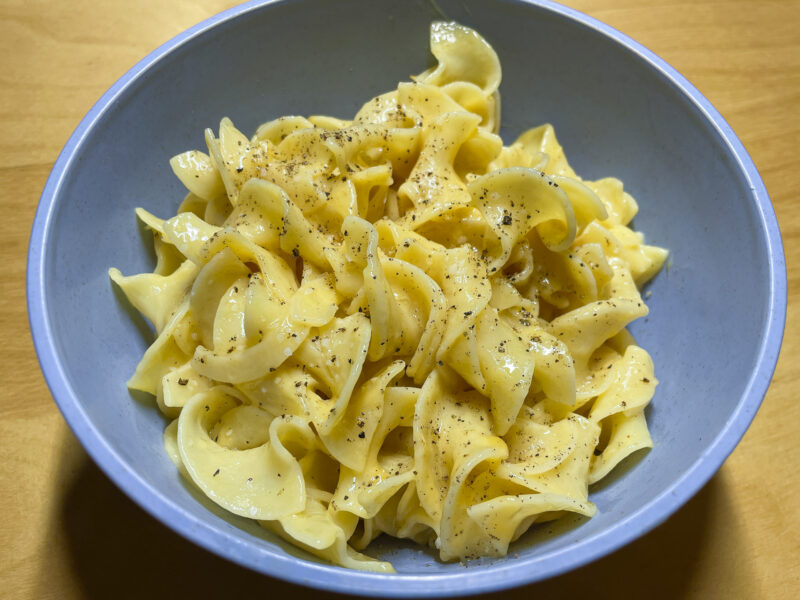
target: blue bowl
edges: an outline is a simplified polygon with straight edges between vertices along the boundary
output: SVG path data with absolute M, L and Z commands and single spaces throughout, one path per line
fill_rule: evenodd
M 114 84 L 84 118 L 58 158 L 43 193 L 33 227 L 28 262 L 28 304 L 33 337 L 44 374 L 63 415 L 88 452 L 112 480 L 146 510 L 179 533 L 223 557 L 266 574 L 317 588 L 382 596 L 436 596 L 496 590 L 548 578 L 608 554 L 663 522 L 704 485 L 738 443 L 759 407 L 775 367 L 785 322 L 786 278 L 781 239 L 771 203 L 757 170 L 738 139 L 713 106 L 683 77 L 643 46 L 591 18 L 551 2 L 445 0 L 405 3 L 384 0 L 250 2 L 201 23 L 154 51 Z M 594 518 L 530 532 L 512 547 L 510 558 L 477 561 L 469 567 L 437 562 L 427 550 L 399 542 L 383 541 L 373 550 L 397 565 L 397 576 L 358 572 L 327 565 L 280 541 L 248 521 L 223 514 L 183 482 L 161 446 L 164 421 L 152 404 L 133 399 L 124 385 L 150 340 L 148 330 L 111 286 L 105 271 L 115 265 L 126 274 L 152 270 L 148 236 L 139 236 L 133 210 L 138 204 L 160 216 L 173 215 L 183 194 L 167 163 L 172 154 L 203 145 L 202 130 L 228 115 L 244 132 L 277 115 L 322 113 L 348 117 L 365 101 L 428 65 L 428 25 L 443 14 L 479 30 L 495 48 L 503 64 L 503 138 L 508 141 L 525 128 L 545 121 L 553 123 L 575 169 L 586 178 L 617 175 L 642 206 L 635 225 L 654 243 L 671 249 L 671 265 L 649 285 L 651 314 L 632 330 L 653 357 L 660 383 L 648 416 L 656 448 L 630 461 L 613 480 L 592 491 L 599 512 Z

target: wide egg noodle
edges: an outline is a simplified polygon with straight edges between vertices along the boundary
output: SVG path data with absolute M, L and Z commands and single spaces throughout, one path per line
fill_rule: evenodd
M 384 398 L 388 386 L 402 374 L 405 364 L 401 361 L 394 361 L 363 382 L 353 395 L 348 403 L 346 411 L 339 421 L 338 426 L 328 434 L 324 434 L 320 437 L 327 450 L 340 464 L 340 483 L 347 473 L 362 473 L 370 460 L 370 450 L 382 419 L 384 411 Z
M 205 132 L 206 152 L 191 149 L 170 159 L 171 169 L 188 190 L 174 216 L 165 220 L 139 207 L 135 215 L 154 234 L 154 272 L 127 275 L 110 268 L 109 278 L 153 325 L 155 336 L 127 384 L 131 390 L 149 393 L 170 422 L 163 435 L 165 451 L 180 474 L 215 503 L 234 514 L 254 520 L 300 548 L 335 565 L 381 573 L 394 572 L 390 563 L 368 556 L 371 542 L 383 533 L 433 547 L 444 561 L 501 555 L 532 526 L 571 513 L 588 517 L 610 507 L 591 503 L 589 489 L 632 454 L 653 446 L 645 415 L 658 383 L 652 359 L 625 328 L 648 313 L 640 289 L 663 267 L 668 251 L 648 244 L 632 223 L 639 205 L 616 177 L 584 181 L 573 171 L 550 123 L 524 131 L 507 147 L 499 136 L 501 67 L 496 53 L 476 31 L 454 23 L 433 23 L 429 36 L 435 66 L 364 103 L 353 119 L 291 115 L 267 120 L 249 138 L 227 118 Z
M 501 496 L 470 506 L 467 512 L 470 518 L 480 525 L 493 542 L 491 548 L 497 556 L 506 556 L 509 544 L 517 539 L 533 524 L 549 513 L 567 511 L 590 517 L 596 515 L 596 507 L 588 502 L 582 502 L 571 497 L 552 493 L 539 493 Z
M 535 356 L 527 349 L 527 344 L 499 314 L 493 307 L 486 307 L 477 317 L 475 324 L 466 329 L 444 356 L 444 360 L 472 386 L 491 399 L 491 416 L 497 432 L 503 435 L 513 423 L 530 387 L 535 367 Z
M 182 461 L 192 479 L 208 497 L 224 508 L 237 515 L 258 519 L 274 519 L 299 512 L 305 505 L 305 488 L 303 475 L 297 460 L 286 446 L 290 444 L 312 449 L 316 443 L 314 434 L 305 422 L 294 417 L 275 418 L 269 425 L 268 441 L 256 447 L 242 450 L 228 448 L 214 440 L 209 433 L 215 422 L 237 406 L 239 401 L 232 392 L 220 386 L 196 395 L 182 409 L 178 424 L 178 445 Z
M 593 458 L 589 479 L 590 484 L 600 480 L 629 455 L 639 450 L 652 447 L 653 443 L 648 430 L 644 414 L 644 410 L 652 398 L 658 382 L 654 374 L 653 362 L 647 352 L 638 346 L 631 344 L 625 349 L 623 357 L 614 366 L 614 381 L 605 392 L 599 395 L 595 401 L 589 414 L 589 419 L 600 424 L 605 431 L 607 441 L 601 453 Z
M 363 382 L 353 394 L 335 427 L 328 433 L 319 436 L 327 451 L 343 466 L 358 471 L 364 468 L 370 443 L 378 425 L 383 411 L 383 397 L 387 386 L 404 371 L 405 364 L 401 361 L 394 361 L 374 376 Z
M 496 171 L 470 182 L 469 188 L 474 206 L 479 209 L 498 240 L 499 250 L 490 259 L 490 272 L 506 263 L 515 244 L 536 227 L 545 246 L 555 251 L 561 251 L 570 246 L 576 234 L 575 216 L 567 195 L 547 176 L 534 170 L 515 167 Z
M 544 158 L 542 166 L 539 170 L 548 175 L 555 175 L 564 176 L 576 180 L 577 175 L 568 163 L 562 146 L 557 140 L 553 126 L 548 123 L 528 130 L 519 136 L 512 145 L 530 156 Z
M 367 354 L 368 346 L 372 331 L 370 321 L 364 314 L 357 313 L 343 318 L 335 318 L 327 325 L 316 330 L 298 349 L 296 356 L 303 366 L 302 370 L 315 378 L 315 387 L 321 389 L 329 401 L 324 403 L 320 401 L 313 403 L 309 408 L 314 423 L 321 434 L 329 433 L 345 414 L 356 384 L 361 374 Z M 308 400 L 321 399 L 318 394 Z
M 381 249 L 398 259 L 416 266 L 429 276 L 439 287 L 444 297 L 446 312 L 441 342 L 437 355 L 440 360 L 460 335 L 474 323 L 477 316 L 487 305 L 491 297 L 491 285 L 488 279 L 485 264 L 474 251 L 465 246 L 449 249 L 418 234 L 389 221 L 383 220 L 377 224 Z
M 200 271 L 195 278 L 190 295 L 190 309 L 199 329 L 202 343 L 209 348 L 214 348 L 215 326 L 223 297 L 233 284 L 251 273 L 245 265 L 232 251 L 225 249 L 213 257 Z
M 208 155 L 200 151 L 192 150 L 175 156 L 170 161 L 170 165 L 174 173 L 189 191 L 204 200 L 211 201 L 225 193 L 225 187 L 219 172 Z
M 501 78 L 501 68 L 499 60 L 494 50 L 478 33 L 471 29 L 452 22 L 433 22 L 430 31 L 430 44 L 432 53 L 438 61 L 437 66 L 417 76 L 416 80 L 435 85 L 442 86 L 452 82 L 467 82 L 476 85 L 486 94 L 492 94 L 498 89 Z
M 187 318 L 189 304 L 187 299 L 175 310 L 170 319 L 153 343 L 149 347 L 138 364 L 134 373 L 127 383 L 129 389 L 145 392 L 156 396 L 163 377 L 167 374 L 185 364 L 191 357 L 181 349 L 175 338 L 175 334 L 180 328 L 182 321 Z
M 461 111 L 446 113 L 436 117 L 426 129 L 423 145 L 419 157 L 406 181 L 398 189 L 398 197 L 411 205 L 411 209 L 402 216 L 401 223 L 409 229 L 417 229 L 429 221 L 470 205 L 470 196 L 465 184 L 456 171 L 454 163 L 459 150 L 477 131 L 479 118 L 471 113 Z
M 325 503 L 310 498 L 304 510 L 275 521 L 265 521 L 260 523 L 290 542 L 319 557 L 344 567 L 381 573 L 393 573 L 394 569 L 390 563 L 373 559 L 354 550 L 347 542 L 346 530 L 338 524 Z
M 378 245 L 378 233 L 372 225 L 358 217 L 349 217 L 342 226 L 349 260 L 362 268 L 362 294 L 356 298 L 357 302 L 349 310 L 369 313 L 372 326 L 372 336 L 369 348 L 369 359 L 374 361 L 389 356 L 402 356 L 411 355 L 408 366 L 408 373 L 419 383 L 432 368 L 444 325 L 444 297 L 440 288 L 433 280 L 418 268 L 407 262 L 380 256 Z
M 251 277 L 245 319 L 256 322 L 257 326 L 251 326 L 250 337 L 255 338 L 255 343 L 242 349 L 234 345 L 226 350 L 198 346 L 191 363 L 197 372 L 212 379 L 232 383 L 241 383 L 260 377 L 279 366 L 296 351 L 309 334 L 311 328 L 306 318 L 298 318 L 292 303 L 274 297 L 269 286 L 263 281 L 267 278 Z M 335 312 L 335 305 L 323 302 L 311 307 L 316 310 L 317 322 L 332 318 Z M 303 300 L 308 299 L 309 295 L 303 293 Z
M 399 503 L 401 496 L 396 493 L 415 479 L 414 471 L 412 431 L 414 408 L 420 392 L 419 388 L 394 386 L 386 388 L 384 392 L 384 407 L 380 422 L 372 438 L 368 455 L 364 467 L 360 472 L 340 470 L 340 484 L 337 488 L 337 498 L 342 498 L 336 507 L 340 509 L 349 509 L 344 498 L 350 491 L 356 502 L 354 513 L 359 514 L 368 520 L 378 514 L 394 496 Z
M 498 476 L 508 479 L 533 491 L 541 493 L 553 493 L 583 501 L 588 501 L 588 477 L 594 450 L 599 440 L 600 427 L 579 415 L 572 413 L 550 425 L 539 424 L 528 412 L 527 419 L 518 419 L 514 427 L 504 438 L 509 448 L 509 458 L 498 469 Z
M 133 306 L 143 314 L 155 327 L 156 332 L 161 332 L 192 285 L 198 273 L 196 265 L 187 260 L 179 267 L 169 275 L 161 275 L 154 273 L 145 273 L 124 278 L 118 269 L 109 269 L 109 276 L 122 290 Z
M 548 332 L 567 347 L 574 363 L 576 382 L 576 398 L 583 402 L 605 391 L 610 382 L 609 378 L 611 367 L 618 358 L 618 354 L 612 349 L 604 346 L 605 342 L 618 333 L 632 321 L 648 314 L 648 309 L 642 301 L 635 298 L 619 297 L 608 300 L 596 301 L 571 311 L 553 320 L 548 327 Z
M 421 505 L 429 516 L 440 525 L 437 534 L 442 535 L 441 527 L 450 524 L 448 520 L 452 518 L 457 496 L 466 476 L 483 461 L 507 456 L 506 444 L 492 433 L 489 403 L 477 392 L 463 392 L 459 390 L 457 380 L 443 369 L 437 368 L 425 382 L 416 405 L 414 417 L 414 449 L 415 465 L 418 472 L 416 482 Z
M 180 409 L 196 394 L 207 390 L 213 387 L 213 381 L 197 373 L 191 366 L 191 362 L 187 361 L 184 365 L 178 367 L 163 375 L 157 397 L 159 404 L 172 409 Z
M 314 124 L 307 119 L 301 116 L 284 116 L 262 124 L 257 129 L 251 142 L 258 141 L 264 141 L 276 145 L 285 139 L 290 134 L 298 130 L 314 128 Z

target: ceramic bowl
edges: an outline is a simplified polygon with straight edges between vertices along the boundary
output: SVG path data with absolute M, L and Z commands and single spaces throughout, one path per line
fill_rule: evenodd
M 384 596 L 435 596 L 497 590 L 557 575 L 610 553 L 664 521 L 704 485 L 738 443 L 760 405 L 776 363 L 785 319 L 786 275 L 780 235 L 771 203 L 753 162 L 724 119 L 688 81 L 650 51 L 615 30 L 573 10 L 546 1 L 452 0 L 401 3 L 389 0 L 250 2 L 207 20 L 155 50 L 115 83 L 83 119 L 58 158 L 42 195 L 31 236 L 28 271 L 29 314 L 37 353 L 52 394 L 73 431 L 104 472 L 143 508 L 177 532 L 218 555 L 274 577 L 328 590 Z M 149 234 L 138 227 L 132 210 L 139 205 L 160 216 L 173 215 L 184 194 L 167 161 L 183 150 L 203 147 L 203 130 L 227 115 L 245 132 L 281 114 L 353 115 L 362 102 L 429 66 L 428 26 L 443 15 L 481 31 L 502 59 L 503 138 L 508 142 L 529 126 L 552 122 L 574 168 L 584 177 L 618 176 L 641 206 L 634 225 L 654 244 L 670 248 L 669 266 L 648 286 L 650 315 L 633 326 L 633 333 L 653 357 L 660 384 L 647 417 L 656 447 L 623 465 L 611 480 L 591 491 L 599 512 L 594 518 L 530 532 L 512 546 L 510 558 L 475 561 L 469 567 L 438 562 L 429 551 L 404 542 L 380 541 L 369 551 L 392 560 L 399 574 L 383 575 L 347 570 L 323 563 L 277 540 L 250 521 L 225 515 L 185 485 L 162 448 L 164 420 L 152 404 L 132 398 L 124 385 L 152 337 L 108 280 L 107 269 L 114 265 L 127 274 L 152 270 Z

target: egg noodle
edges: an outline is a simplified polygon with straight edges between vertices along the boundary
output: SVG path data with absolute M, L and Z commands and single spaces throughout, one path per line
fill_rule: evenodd
M 113 268 L 109 275 L 158 332 L 127 386 L 154 395 L 162 412 L 172 419 L 164 434 L 166 450 L 182 474 L 214 502 L 234 514 L 250 518 L 302 548 L 339 566 L 391 573 L 393 566 L 360 553 L 381 533 L 434 546 L 443 560 L 502 555 L 532 525 L 570 512 L 591 517 L 597 510 L 588 499 L 588 486 L 606 476 L 623 458 L 652 444 L 643 412 L 657 384 L 651 359 L 624 328 L 649 312 L 637 289 L 660 269 L 667 254 L 627 226 L 638 206 L 616 178 L 585 182 L 572 171 L 550 125 L 532 128 L 507 147 L 498 136 L 500 65 L 493 48 L 473 30 L 453 23 L 433 23 L 430 44 L 438 65 L 366 103 L 351 122 L 325 116 L 288 116 L 264 123 L 249 140 L 224 118 L 217 135 L 206 129 L 207 154 L 195 150 L 173 157 L 171 167 L 189 191 L 176 216 L 165 221 L 139 208 L 138 217 L 155 233 L 155 272 L 126 277 Z

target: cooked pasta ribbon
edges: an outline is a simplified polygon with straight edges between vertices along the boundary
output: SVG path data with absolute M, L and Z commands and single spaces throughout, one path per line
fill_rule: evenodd
M 204 134 L 205 148 L 176 155 L 169 164 L 188 191 L 176 214 L 167 220 L 138 208 L 137 217 L 153 232 L 157 263 L 152 273 L 128 275 L 110 268 L 110 278 L 152 325 L 156 335 L 128 382 L 129 389 L 150 393 L 169 421 L 163 444 L 176 469 L 211 501 L 232 513 L 252 520 L 317 557 L 345 567 L 388 573 L 392 564 L 368 555 L 370 542 L 383 533 L 434 547 L 444 561 L 501 555 L 533 525 L 571 512 L 588 518 L 603 509 L 591 503 L 589 489 L 633 453 L 652 446 L 645 413 L 657 386 L 652 360 L 625 328 L 648 313 L 639 289 L 658 272 L 668 254 L 630 227 L 639 206 L 617 179 L 582 180 L 570 166 L 550 124 L 530 129 L 506 147 L 498 135 L 501 69 L 497 54 L 477 32 L 455 23 L 433 23 L 429 40 L 436 66 L 365 103 L 351 121 L 322 115 L 280 117 L 262 124 L 249 139 L 227 118 Z

